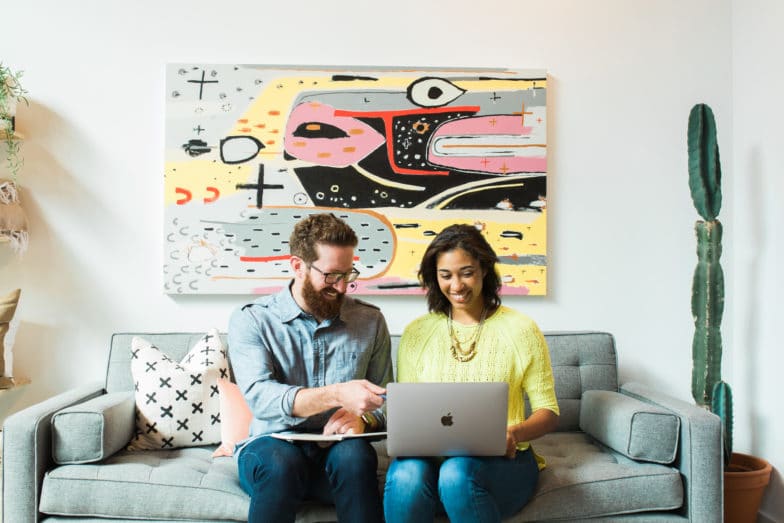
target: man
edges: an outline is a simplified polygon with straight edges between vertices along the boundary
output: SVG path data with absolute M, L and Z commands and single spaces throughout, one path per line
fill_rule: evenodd
M 351 438 L 326 446 L 311 442 L 290 442 L 266 436 L 272 432 L 289 431 L 334 434 L 380 430 L 385 421 L 381 408 L 386 385 L 392 378 L 390 339 L 386 323 L 378 308 L 345 295 L 348 286 L 360 274 L 353 266 L 357 236 L 345 222 L 331 214 L 314 214 L 297 223 L 290 238 L 291 268 L 295 278 L 286 288 L 274 295 L 262 297 L 234 312 L 229 323 L 228 344 L 235 378 L 254 415 L 248 440 L 241 442 L 236 453 L 241 487 L 251 496 L 248 522 L 294 521 L 297 510 L 305 498 L 335 504 L 339 522 L 365 523 L 383 520 L 382 504 L 376 480 L 377 456 L 366 438 Z

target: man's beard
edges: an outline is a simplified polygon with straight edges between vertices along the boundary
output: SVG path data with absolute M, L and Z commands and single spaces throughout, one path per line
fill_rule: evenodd
M 306 277 L 303 283 L 302 296 L 306 306 L 313 315 L 320 319 L 328 319 L 337 316 L 344 300 L 345 295 L 341 293 L 337 292 L 337 299 L 331 300 L 324 297 L 321 292 L 317 291 L 313 286 L 310 280 L 310 277 Z

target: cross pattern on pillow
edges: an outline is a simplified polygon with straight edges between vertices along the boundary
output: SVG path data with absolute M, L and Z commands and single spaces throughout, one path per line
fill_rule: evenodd
M 220 422 L 220 402 L 217 378 L 229 378 L 227 352 L 223 346 L 217 329 L 213 329 L 203 336 L 178 364 L 144 338 L 133 337 L 131 347 L 131 369 L 134 381 L 136 405 L 136 431 L 128 447 L 129 450 L 155 450 L 216 444 L 221 441 Z

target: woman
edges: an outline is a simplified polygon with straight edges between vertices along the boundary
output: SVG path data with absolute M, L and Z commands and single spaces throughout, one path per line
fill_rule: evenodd
M 429 245 L 421 262 L 419 277 L 427 293 L 429 313 L 413 321 L 404 331 L 398 350 L 397 379 L 401 382 L 438 382 L 505 381 L 510 385 L 506 457 L 397 458 L 389 466 L 385 490 L 384 509 L 387 523 L 432 522 L 436 514 L 445 513 L 452 522 L 497 522 L 519 511 L 528 501 L 534 492 L 543 460 L 535 455 L 528 442 L 554 430 L 559 413 L 547 346 L 541 331 L 530 318 L 502 305 L 498 294 L 500 280 L 495 268 L 497 256 L 477 228 L 463 224 L 446 227 Z M 526 419 L 524 413 L 524 392 L 528 396 L 533 413 Z

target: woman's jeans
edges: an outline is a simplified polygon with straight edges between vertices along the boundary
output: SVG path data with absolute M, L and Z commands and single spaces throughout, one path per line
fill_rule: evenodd
M 383 514 L 377 480 L 377 455 L 372 446 L 362 438 L 343 440 L 325 448 L 310 442 L 291 443 L 270 437 L 260 437 L 250 442 L 239 452 L 238 463 L 240 485 L 251 497 L 248 519 L 248 523 L 267 522 L 294 522 L 297 511 L 305 500 L 314 500 L 335 505 L 338 519 L 341 523 L 364 523 L 381 522 Z
M 524 451 L 517 451 L 515 458 L 497 457 L 405 458 L 398 458 L 392 461 L 388 470 L 384 496 L 384 512 L 387 523 L 401 523 L 432 522 L 437 514 L 446 513 L 451 523 L 484 522 L 497 522 L 518 512 L 532 496 L 538 480 L 539 469 L 531 448 Z

